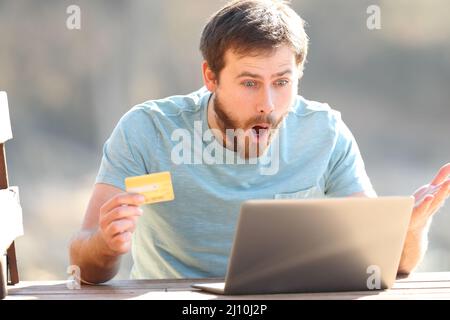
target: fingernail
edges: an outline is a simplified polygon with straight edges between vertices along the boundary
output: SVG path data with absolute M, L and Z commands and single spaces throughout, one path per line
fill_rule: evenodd
M 136 198 L 139 202 L 143 202 L 145 199 L 146 198 L 142 195 L 138 195 Z

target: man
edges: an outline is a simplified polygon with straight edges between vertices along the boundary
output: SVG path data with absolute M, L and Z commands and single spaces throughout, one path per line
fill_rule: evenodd
M 131 249 L 134 261 L 131 278 L 196 278 L 224 276 L 240 205 L 244 200 L 259 198 L 286 198 L 376 196 L 368 177 L 356 142 L 338 113 L 325 104 L 307 100 L 297 94 L 299 80 L 302 76 L 307 52 L 308 39 L 303 26 L 303 20 L 286 4 L 280 1 L 243 0 L 229 3 L 210 18 L 202 33 L 200 48 L 204 58 L 202 69 L 205 87 L 188 95 L 146 102 L 133 108 L 124 115 L 105 144 L 102 162 L 81 230 L 73 239 L 70 247 L 71 263 L 80 266 L 83 281 L 93 283 L 104 282 L 114 277 L 118 270 L 121 256 Z M 409 273 L 418 265 L 426 249 L 427 233 L 431 217 L 444 202 L 449 193 L 448 180 L 432 195 L 428 195 L 413 211 L 399 269 L 399 273 Z M 142 196 L 125 192 L 124 178 L 164 171 L 171 171 L 176 200 L 144 205 Z M 444 181 L 450 173 L 450 164 L 446 164 L 430 184 L 437 185 Z M 426 192 L 428 184 L 417 191 L 416 199 Z

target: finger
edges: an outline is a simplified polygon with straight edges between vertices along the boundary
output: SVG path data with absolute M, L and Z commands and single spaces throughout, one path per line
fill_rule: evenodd
M 122 233 L 115 236 L 111 241 L 111 245 L 112 249 L 119 253 L 123 254 L 128 252 L 131 249 L 132 233 L 127 231 Z
M 435 195 L 435 198 L 432 203 L 430 207 L 431 212 L 435 212 L 436 211 L 444 204 L 446 199 L 448 196 L 450 188 L 450 181 L 449 181 L 445 183 L 444 183 L 439 190 Z
M 144 211 L 140 208 L 135 206 L 125 205 L 127 206 L 123 206 L 117 207 L 111 211 L 108 212 L 100 216 L 100 218 L 99 223 L 101 227 L 105 228 L 115 220 L 121 220 L 119 219 L 138 217 L 142 215 Z
M 104 233 L 111 237 L 115 236 L 116 234 L 121 232 L 128 231 L 134 232 L 135 229 L 137 224 L 138 217 L 134 216 L 130 217 L 129 217 L 117 220 L 114 221 L 109 224 L 102 224 L 102 226 L 101 227 Z M 113 232 L 110 229 L 112 224 L 113 224 L 117 221 L 124 221 L 126 220 L 131 222 L 131 227 L 125 227 L 119 231 Z M 123 225 L 121 224 L 119 224 L 119 227 Z
M 122 193 L 115 196 L 106 202 L 101 208 L 101 212 L 107 212 L 112 210 L 113 209 L 122 205 L 132 205 L 137 206 L 142 205 L 145 200 L 145 198 L 143 195 L 135 193 Z
M 427 192 L 429 188 L 429 185 L 424 185 L 415 191 L 413 195 L 415 199 L 416 202 L 420 200 Z
M 117 235 L 129 230 L 132 229 L 134 230 L 135 226 L 135 222 L 129 219 L 120 219 L 122 220 L 117 220 L 108 225 L 105 231 L 105 232 L 108 237 L 108 238 L 112 238 Z
M 434 195 L 430 195 L 432 194 L 425 196 L 425 197 L 421 203 L 415 208 L 413 212 L 414 216 L 419 216 L 421 217 L 426 214 L 428 210 L 434 199 Z
M 432 185 L 436 185 L 441 183 L 447 179 L 447 178 L 450 174 L 450 163 L 445 164 L 447 165 L 442 166 L 435 177 L 432 181 L 431 183 Z
M 433 202 L 434 196 L 432 195 L 427 195 L 424 199 L 413 211 L 413 213 L 411 217 L 410 226 L 411 228 L 415 229 L 425 225 L 429 217 L 429 208 L 432 202 Z
M 129 232 L 134 233 L 135 230 L 137 225 L 137 217 L 130 217 L 132 218 L 128 218 L 130 219 L 132 223 L 131 227 L 127 228 L 126 228 L 124 232 Z

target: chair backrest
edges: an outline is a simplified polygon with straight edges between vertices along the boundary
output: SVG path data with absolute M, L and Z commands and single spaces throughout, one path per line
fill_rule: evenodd
M 6 191 L 9 187 L 8 175 L 7 168 L 5 148 L 5 142 L 12 139 L 12 133 L 10 121 L 7 96 L 6 92 L 0 91 L 0 191 Z M 0 252 L 0 298 L 3 298 L 6 294 L 6 283 L 15 284 L 19 282 L 19 278 L 18 273 L 16 257 L 14 241 L 13 240 L 7 249 L 6 256 L 6 266 L 2 266 L 4 252 Z M 2 215 L 5 220 L 5 215 L 9 213 L 0 211 L 0 215 Z M 18 226 L 18 230 L 22 228 L 22 226 Z M 8 208 L 7 204 L 3 205 Z M 2 204 L 0 202 L 0 209 Z M 0 217 L 1 222 L 2 217 Z M 21 218 L 20 223 L 21 225 Z
M 6 92 L 0 91 L 0 189 L 4 189 L 8 188 L 8 179 L 6 163 L 6 158 L 4 146 L 4 143 L 12 138 L 12 132 L 10 122 L 8 103 L 7 96 Z
M 2 91 L 0 91 L 0 143 L 4 143 L 8 140 L 12 139 L 12 134 L 10 122 L 8 103 L 7 96 L 6 92 Z

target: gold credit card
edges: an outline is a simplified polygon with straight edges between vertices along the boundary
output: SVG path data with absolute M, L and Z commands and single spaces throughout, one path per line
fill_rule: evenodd
M 162 172 L 144 175 L 140 176 L 128 177 L 125 180 L 126 191 L 128 192 L 141 194 L 145 196 L 145 203 L 147 204 L 174 200 L 174 195 L 170 172 L 166 171 L 167 172 Z

